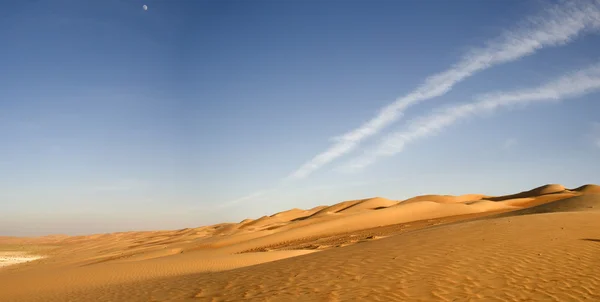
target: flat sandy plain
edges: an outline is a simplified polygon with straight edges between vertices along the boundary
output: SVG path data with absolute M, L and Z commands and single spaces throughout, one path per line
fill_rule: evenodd
M 588 185 L 569 190 L 560 185 L 547 185 L 532 190 L 506 196 L 490 196 L 475 194 L 457 196 L 427 195 L 400 201 L 378 198 L 348 201 L 306 210 L 294 209 L 253 220 L 171 231 L 129 232 L 80 236 L 50 236 L 34 238 L 0 237 L 0 257 L 44 257 L 33 261 L 0 267 L 0 301 L 402 301 L 600 301 L 600 186 Z

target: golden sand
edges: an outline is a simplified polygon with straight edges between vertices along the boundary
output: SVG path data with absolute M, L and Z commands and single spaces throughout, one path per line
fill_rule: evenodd
M 171 231 L 113 233 L 84 236 L 51 236 L 36 238 L 0 237 L 0 251 L 12 257 L 45 256 L 36 260 L 0 268 L 0 301 L 361 301 L 600 301 L 600 186 L 588 185 L 569 190 L 559 185 L 549 185 L 508 196 L 490 196 L 475 194 L 457 196 L 427 195 L 400 201 L 378 198 L 349 201 L 308 210 L 294 209 L 253 220 Z

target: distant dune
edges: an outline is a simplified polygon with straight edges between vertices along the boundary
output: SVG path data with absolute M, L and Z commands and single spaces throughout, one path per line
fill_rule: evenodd
M 459 196 L 443 195 L 426 195 L 410 198 L 406 200 L 402 201 L 403 204 L 422 201 L 431 201 L 439 203 L 456 203 L 480 200 L 487 196 L 479 194 L 467 194 Z
M 492 217 L 505 217 L 521 215 L 538 214 L 548 213 L 569 212 L 600 211 L 600 195 L 593 193 L 592 194 L 570 197 L 549 202 L 539 205 L 498 215 Z
M 584 185 L 575 189 L 572 190 L 575 191 L 582 193 L 600 193 L 600 186 L 591 184 L 586 184 L 588 185 Z
M 500 201 L 504 200 L 521 198 L 536 197 L 542 195 L 552 194 L 564 192 L 566 191 L 565 187 L 561 185 L 557 184 L 548 184 L 550 185 L 545 185 L 531 190 L 522 192 L 515 194 L 503 196 L 493 197 L 488 198 L 489 200 L 496 201 Z
M 34 238 L 0 237 L 0 256 L 44 257 L 34 261 L 0 267 L 0 301 L 326 301 L 352 301 L 369 300 L 392 301 L 521 301 L 525 300 L 600 301 L 600 205 L 600 185 L 587 185 L 574 189 L 552 184 L 505 196 L 470 194 L 457 196 L 443 195 L 423 195 L 400 201 L 379 197 L 341 202 L 330 206 L 322 206 L 307 210 L 293 209 L 257 219 L 170 231 L 130 232 L 76 236 L 57 235 Z

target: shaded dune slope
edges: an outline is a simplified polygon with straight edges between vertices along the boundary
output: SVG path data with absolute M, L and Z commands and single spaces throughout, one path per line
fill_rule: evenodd
M 575 191 L 588 194 L 591 193 L 600 193 L 600 186 L 598 185 L 590 184 L 586 184 L 588 185 L 584 185 L 575 189 L 572 190 Z
M 533 189 L 528 191 L 524 191 L 516 194 L 501 196 L 493 197 L 489 197 L 486 199 L 493 201 L 501 201 L 510 199 L 525 198 L 537 196 L 550 194 L 561 193 L 566 191 L 565 187 L 559 184 L 550 184 L 539 187 Z
M 566 198 L 553 201 L 539 205 L 530 207 L 523 209 L 501 214 L 490 216 L 490 218 L 495 218 L 525 215 L 549 213 L 566 212 L 598 211 L 600 211 L 600 193 L 592 193 L 588 194 Z

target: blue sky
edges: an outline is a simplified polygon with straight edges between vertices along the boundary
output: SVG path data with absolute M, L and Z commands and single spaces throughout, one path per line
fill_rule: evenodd
M 569 187 L 600 182 L 600 121 L 596 71 L 584 74 L 592 85 L 584 90 L 577 85 L 551 86 L 578 71 L 588 71 L 600 62 L 599 4 L 594 2 L 510 1 L 165 1 L 110 0 L 91 2 L 57 0 L 53 1 L 7 1 L 0 12 L 0 169 L 0 235 L 76 234 L 113 231 L 191 227 L 270 214 L 294 207 L 303 208 L 374 196 L 401 199 L 421 194 L 512 193 L 548 183 L 561 183 Z M 503 95 L 516 95 L 516 103 L 489 111 L 478 111 L 398 147 L 388 139 L 422 131 L 435 113 L 442 117 L 460 105 L 485 100 L 503 102 Z M 380 128 L 359 139 L 341 137 L 377 119 L 382 109 L 398 100 L 410 101 Z M 442 86 L 427 80 L 446 71 L 443 81 L 454 81 L 447 92 L 411 101 L 410 92 L 429 93 Z M 516 57 L 491 62 L 459 79 L 455 74 L 499 54 L 500 48 Z M 557 98 L 528 100 L 530 93 L 544 90 Z M 340 144 L 353 146 L 344 152 L 329 152 Z M 575 19 L 566 26 L 548 29 L 548 25 Z M 354 164 L 367 158 L 370 162 L 357 168 Z M 327 161 L 313 160 L 326 153 Z

